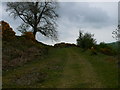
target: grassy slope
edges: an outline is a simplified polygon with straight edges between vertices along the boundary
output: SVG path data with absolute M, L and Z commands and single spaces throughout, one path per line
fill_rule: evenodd
M 100 54 L 96 56 L 90 56 L 90 52 L 89 51 L 85 52 L 82 52 L 81 49 L 77 48 L 51 48 L 47 57 L 43 59 L 39 60 L 35 60 L 23 65 L 22 67 L 17 67 L 16 69 L 3 72 L 3 87 L 32 87 L 45 88 L 49 87 L 54 88 L 101 88 L 105 87 L 109 88 L 113 88 L 117 87 L 117 79 L 118 81 L 117 72 L 117 66 L 115 61 L 113 57 L 102 55 Z
M 22 37 L 17 37 L 12 40 L 7 41 L 3 40 L 2 43 L 2 54 L 3 52 L 2 56 L 3 62 L 2 60 L 3 65 L 2 69 L 5 70 L 7 70 L 18 67 L 18 66 L 22 66 L 24 64 L 34 60 L 39 59 L 39 60 L 44 57 L 47 53 L 48 49 L 48 46 L 46 46 L 40 43 L 34 42 L 30 41 L 32 40 L 27 40 L 26 38 Z

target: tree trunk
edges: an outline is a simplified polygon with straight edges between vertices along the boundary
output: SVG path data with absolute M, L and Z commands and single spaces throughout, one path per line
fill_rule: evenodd
M 37 24 L 38 26 L 37 20 L 38 22 L 37 18 L 38 20 L 37 16 L 37 12 L 34 12 L 34 21 L 35 19 L 34 24 L 33 31 L 34 29 L 33 33 L 34 37 L 35 38 L 37 30 Z M 35 3 L 36 8 L 33 9 L 37 10 L 38 6 L 38 2 Z
M 37 31 L 35 28 L 33 32 L 34 38 L 35 38 Z

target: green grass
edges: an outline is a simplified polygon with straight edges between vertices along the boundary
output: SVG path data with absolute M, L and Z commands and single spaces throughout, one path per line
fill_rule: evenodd
M 118 70 L 117 61 L 116 57 L 111 56 L 107 56 L 103 54 L 99 54 L 94 56 L 95 55 L 91 56 L 89 51 L 87 51 L 83 53 L 79 51 L 77 51 L 81 53 L 82 57 L 83 57 L 88 60 L 89 60 L 89 61 L 94 69 L 95 69 L 95 71 L 98 75 L 104 85 L 108 88 L 114 88 L 118 87 Z
M 54 50 L 52 49 L 49 53 L 51 54 L 49 55 L 48 55 L 46 59 L 39 60 L 33 61 L 24 65 L 24 66 L 16 68 L 17 69 L 6 71 L 7 72 L 3 72 L 3 88 L 4 86 L 7 87 L 11 87 L 11 86 L 15 87 L 19 87 L 19 84 L 15 83 L 13 83 L 16 78 L 21 78 L 28 74 L 29 77 L 29 72 L 34 73 L 39 72 L 37 73 L 42 73 L 46 74 L 45 80 L 46 78 L 49 83 L 49 79 L 51 82 L 52 77 L 54 81 L 55 77 L 61 76 L 59 74 L 59 71 L 61 71 L 63 67 L 62 66 L 64 63 L 64 54 L 63 56 L 62 53 L 64 50 L 62 51 L 61 49 L 58 53 L 58 50 Z M 32 87 L 37 87 L 41 87 L 44 86 L 40 84 L 42 83 L 38 84 L 40 83 L 36 83 L 34 82 L 38 82 L 38 80 L 35 81 L 31 83 L 34 85 L 32 85 Z M 56 59 L 58 56 L 61 57 L 58 55 L 62 55 L 61 60 L 56 60 Z M 23 80 L 23 82 L 21 79 L 21 83 L 26 83 L 26 85 L 27 85 L 28 82 L 27 82 Z M 26 87 L 25 85 L 21 85 L 21 87 Z M 32 78 L 36 77 L 36 76 L 35 74 Z M 27 86 L 28 87 L 31 87 L 31 86 L 31 85 L 29 86 Z M 26 78 L 28 78 L 27 75 Z M 56 54 L 53 54 L 54 53 Z
M 15 69 L 11 69 L 3 72 L 3 88 L 47 88 L 117 88 L 118 84 L 117 82 L 118 80 L 117 74 L 118 74 L 117 70 L 117 66 L 115 61 L 113 59 L 112 61 L 108 59 L 115 58 L 113 57 L 100 54 L 91 56 L 89 51 L 84 52 L 80 49 L 76 47 L 74 48 L 50 48 L 48 54 L 45 58 L 35 58 L 31 61 L 23 65 L 24 66 L 16 67 Z

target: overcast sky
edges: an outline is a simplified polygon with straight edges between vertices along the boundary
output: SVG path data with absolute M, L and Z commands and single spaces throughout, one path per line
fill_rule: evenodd
M 38 41 L 42 41 L 44 43 L 53 45 L 54 44 L 60 42 L 75 43 L 76 45 L 76 40 L 78 37 L 79 33 L 79 29 L 83 30 L 85 32 L 89 32 L 93 34 L 94 34 L 94 38 L 96 39 L 97 43 L 104 42 L 108 43 L 113 42 L 116 40 L 112 38 L 112 31 L 116 29 L 118 22 L 118 3 L 116 2 L 59 2 L 59 7 L 58 12 L 60 17 L 57 22 L 58 22 L 58 26 L 57 30 L 59 35 L 59 41 L 57 42 L 55 42 L 49 39 L 38 33 L 37 33 L 36 37 Z M 15 20 L 11 17 L 10 17 L 8 12 L 5 11 L 6 7 L 5 4 L 1 4 L 3 5 L 0 5 L 0 15 L 2 12 L 2 18 L 0 18 L 0 20 L 2 20 L 7 21 L 14 30 L 16 33 L 16 35 L 20 35 L 20 31 L 19 33 L 16 28 L 20 25 L 21 21 L 20 19 Z

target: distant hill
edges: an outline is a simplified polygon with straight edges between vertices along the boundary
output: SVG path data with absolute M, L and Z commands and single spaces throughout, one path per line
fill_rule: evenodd
M 106 44 L 116 50 L 118 50 L 118 42 L 114 42 L 110 43 L 106 43 Z

